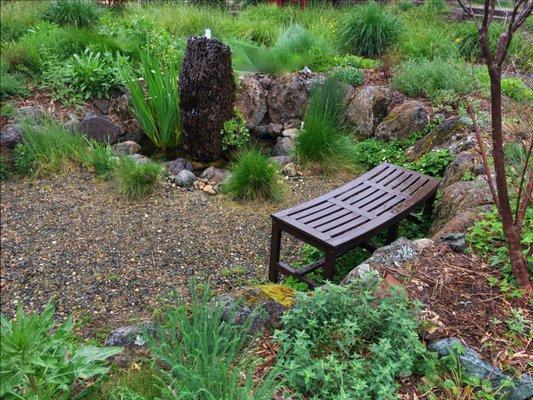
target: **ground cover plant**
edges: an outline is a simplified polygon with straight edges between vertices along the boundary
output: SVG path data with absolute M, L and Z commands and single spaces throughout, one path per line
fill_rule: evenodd
M 297 394 L 318 398 L 394 399 L 397 386 L 396 377 L 406 375 L 421 369 L 426 351 L 417 334 L 416 308 L 398 288 L 391 288 L 390 297 L 378 298 L 378 282 L 371 280 L 366 282 L 358 281 L 345 286 L 327 284 L 315 290 L 312 296 L 299 294 L 295 306 L 283 316 L 283 329 L 276 332 L 275 337 L 281 347 L 279 361 L 285 381 Z
M 79 380 L 87 380 L 93 377 L 105 374 L 109 370 L 103 361 L 123 350 L 119 347 L 112 347 L 100 348 L 92 346 L 83 346 L 79 344 L 73 334 L 73 321 L 69 318 L 56 329 L 54 321 L 54 307 L 48 303 L 42 313 L 25 314 L 21 304 L 17 309 L 16 321 L 9 320 L 5 315 L 1 314 L 1 339 L 0 376 L 1 380 L 0 391 L 0 397 L 8 399 L 64 399 L 69 397 L 73 383 Z
M 162 165 L 156 162 L 149 161 L 145 162 L 138 162 L 130 156 L 125 156 L 119 160 L 113 172 L 115 181 L 119 192 L 127 198 L 134 200 L 147 195 L 153 192 L 157 186 L 163 174 L 163 169 Z

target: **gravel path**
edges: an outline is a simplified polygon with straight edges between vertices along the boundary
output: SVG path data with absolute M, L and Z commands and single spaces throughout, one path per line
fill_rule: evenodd
M 124 324 L 136 319 L 148 317 L 163 306 L 173 293 L 183 291 L 190 277 L 195 276 L 200 281 L 210 281 L 217 291 L 227 290 L 254 281 L 265 281 L 267 276 L 270 224 L 269 213 L 313 198 L 354 177 L 345 175 L 324 176 L 309 174 L 288 184 L 288 192 L 283 203 L 241 205 L 221 196 L 210 196 L 198 191 L 190 192 L 162 188 L 149 197 L 138 202 L 129 202 L 116 195 L 111 183 L 98 181 L 85 172 L 35 180 L 12 180 L 1 182 L 1 311 L 11 316 L 21 300 L 27 310 L 40 309 L 49 299 L 55 303 L 59 318 L 71 313 L 83 324 L 83 333 L 88 335 Z

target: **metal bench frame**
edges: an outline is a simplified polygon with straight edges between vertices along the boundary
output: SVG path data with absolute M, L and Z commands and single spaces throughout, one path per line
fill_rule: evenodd
M 433 205 L 439 181 L 435 178 L 387 163 L 383 163 L 345 185 L 312 200 L 271 215 L 272 221 L 271 248 L 269 270 L 269 281 L 277 282 L 279 274 L 290 275 L 314 287 L 318 284 L 305 275 L 323 266 L 325 279 L 330 280 L 334 277 L 336 258 L 357 247 L 362 247 L 372 252 L 376 249 L 367 241 L 384 229 L 388 229 L 387 238 L 388 243 L 397 239 L 399 223 L 405 219 L 421 222 L 410 213 L 424 205 L 424 215 L 429 216 L 432 212 Z M 325 252 L 325 257 L 318 261 L 298 269 L 280 261 L 281 241 L 282 231 Z

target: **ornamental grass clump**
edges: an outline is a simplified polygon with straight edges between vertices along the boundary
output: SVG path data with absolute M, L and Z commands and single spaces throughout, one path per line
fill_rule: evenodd
M 257 149 L 250 149 L 241 153 L 235 162 L 230 167 L 231 174 L 223 186 L 223 190 L 230 197 L 235 200 L 253 201 L 254 200 L 278 200 L 282 197 L 283 188 L 280 182 L 276 167 L 268 158 L 267 156 Z
M 328 283 L 315 290 L 312 295 L 298 293 L 296 303 L 282 318 L 283 328 L 275 333 L 274 337 L 279 345 L 278 364 L 286 384 L 298 397 L 322 399 L 356 399 L 365 400 L 376 399 L 391 400 L 397 398 L 395 393 L 399 385 L 397 379 L 419 371 L 425 366 L 426 349 L 418 337 L 419 324 L 416 318 L 417 308 L 399 287 L 389 287 L 390 294 L 384 297 L 377 277 L 368 276 L 368 280 L 358 280 L 341 287 Z
M 341 37 L 344 49 L 348 52 L 366 57 L 374 57 L 380 55 L 393 45 L 398 39 L 402 30 L 402 24 L 400 20 L 392 14 L 384 10 L 382 6 L 374 2 L 368 4 L 356 7 L 346 20 L 340 30 Z
M 130 156 L 125 156 L 119 160 L 114 170 L 114 178 L 119 192 L 125 197 L 132 200 L 138 199 L 144 196 L 148 195 L 154 191 L 160 181 L 164 169 L 161 164 L 154 162 L 146 162 L 144 163 L 137 161 Z
M 298 159 L 303 162 L 318 164 L 326 168 L 342 168 L 349 167 L 352 163 L 354 142 L 343 131 L 343 117 L 345 106 L 344 100 L 345 92 L 345 85 L 330 77 L 324 84 L 314 88 L 311 95 L 304 119 L 303 129 L 296 138 L 295 145 L 295 152 Z
M 131 93 L 131 106 L 132 112 L 143 130 L 156 147 L 163 148 L 170 148 L 178 146 L 181 142 L 182 137 L 181 130 L 181 121 L 179 107 L 178 76 L 176 66 L 171 63 L 167 64 L 162 62 L 156 57 L 148 53 L 141 53 L 142 77 L 138 77 L 131 71 L 126 80 L 128 88 Z
M 89 0 L 55 0 L 43 11 L 43 19 L 61 26 L 65 26 L 67 25 L 82 28 L 92 28 L 97 24 L 101 14 L 101 10 L 97 3 Z

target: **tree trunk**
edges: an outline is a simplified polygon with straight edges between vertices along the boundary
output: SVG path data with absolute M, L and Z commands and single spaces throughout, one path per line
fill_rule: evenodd
M 519 285 L 529 293 L 533 293 L 533 288 L 529 276 L 527 261 L 521 250 L 521 236 L 522 226 L 514 223 L 509 196 L 505 167 L 505 158 L 503 144 L 502 115 L 501 74 L 501 68 L 491 64 L 489 67 L 491 99 L 492 133 L 492 152 L 496 177 L 496 183 L 499 199 L 498 210 L 502 221 L 503 231 L 508 247 L 509 257 L 513 272 Z

